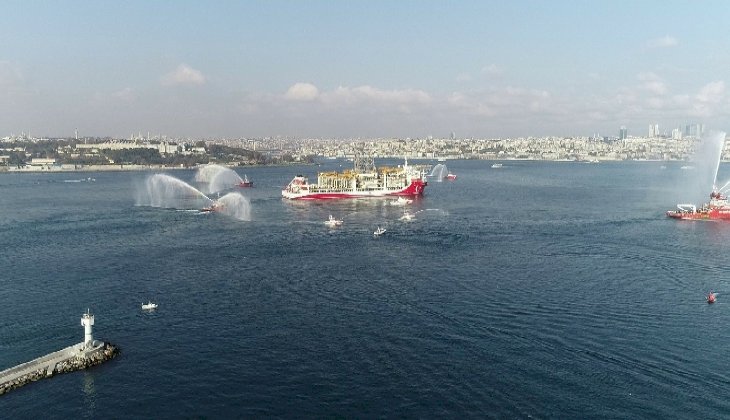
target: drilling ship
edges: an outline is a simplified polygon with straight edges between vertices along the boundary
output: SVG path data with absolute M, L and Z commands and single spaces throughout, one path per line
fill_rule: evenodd
M 426 177 L 428 167 L 421 165 L 408 165 L 407 158 L 402 166 L 376 168 L 372 158 L 355 157 L 354 162 L 354 169 L 341 172 L 322 172 L 318 173 L 316 184 L 310 184 L 306 176 L 298 175 L 282 190 L 282 196 L 287 199 L 302 200 L 357 198 L 396 196 L 418 196 L 422 195 L 427 184 Z

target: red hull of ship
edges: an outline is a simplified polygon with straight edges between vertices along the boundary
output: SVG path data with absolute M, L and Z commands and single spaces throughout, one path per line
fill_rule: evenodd
M 730 220 L 730 208 L 716 208 L 706 211 L 698 211 L 693 213 L 676 211 L 668 211 L 666 216 L 673 218 L 681 220 Z

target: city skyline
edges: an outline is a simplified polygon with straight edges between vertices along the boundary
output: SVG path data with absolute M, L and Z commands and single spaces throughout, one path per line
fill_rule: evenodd
M 30 131 L 39 135 L 72 136 L 77 127 L 82 135 L 128 138 L 131 130 L 190 137 L 287 136 L 312 137 L 448 137 L 453 131 L 459 137 L 504 137 L 582 135 L 616 136 L 623 125 L 631 135 L 646 135 L 650 125 L 658 125 L 662 134 L 692 123 L 727 131 L 730 121 L 730 103 L 724 78 L 730 65 L 730 31 L 726 25 L 730 12 L 722 2 L 605 2 L 586 4 L 571 2 L 370 2 L 160 2 L 96 3 L 6 1 L 0 36 L 4 41 L 0 53 L 0 128 L 3 133 Z

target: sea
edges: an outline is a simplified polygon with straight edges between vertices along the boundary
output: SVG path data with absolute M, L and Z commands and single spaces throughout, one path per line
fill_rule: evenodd
M 415 218 L 401 221 L 405 207 L 391 205 L 392 198 L 305 202 L 282 200 L 280 191 L 297 173 L 315 179 L 318 171 L 348 169 L 351 161 L 323 160 L 318 165 L 234 168 L 254 182 L 254 187 L 227 191 L 244 196 L 245 217 L 199 212 L 197 207 L 167 208 L 143 204 L 139 198 L 153 172 L 0 173 L 0 370 L 84 340 L 80 317 L 88 309 L 95 315 L 94 338 L 120 346 L 121 355 L 103 365 L 38 381 L 0 396 L 0 418 L 391 418 L 726 418 L 730 413 L 730 377 L 727 354 L 730 335 L 730 222 L 677 221 L 664 215 L 684 200 L 681 186 L 694 169 L 679 162 L 557 162 L 507 161 L 495 169 L 490 161 L 450 160 L 445 163 L 458 178 L 454 182 L 431 179 L 424 195 L 406 207 Z M 179 169 L 164 173 L 196 189 L 196 171 Z M 323 223 L 331 214 L 345 222 L 332 229 Z M 730 166 L 721 164 L 718 179 L 730 178 Z M 159 309 L 144 312 L 140 305 L 152 300 Z M 717 292 L 717 304 L 706 304 L 708 292 Z M 376 160 L 376 164 L 399 165 L 399 160 Z M 388 231 L 377 238 L 372 233 L 379 225 Z M 711 184 L 700 195 L 709 199 Z

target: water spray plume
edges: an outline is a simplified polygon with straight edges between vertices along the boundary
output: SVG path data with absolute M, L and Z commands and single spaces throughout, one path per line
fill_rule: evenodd
M 203 205 L 208 205 L 214 201 L 208 197 L 202 192 L 181 180 L 165 174 L 155 174 L 147 178 L 142 191 L 138 192 L 137 204 L 165 208 L 199 208 Z
M 196 182 L 206 184 L 205 190 L 209 193 L 215 193 L 229 189 L 240 184 L 243 180 L 236 172 L 229 168 L 215 164 L 211 164 L 200 168 L 196 174 L 195 177 Z
M 725 132 L 711 131 L 695 142 L 695 149 L 690 159 L 694 170 L 684 172 L 678 191 L 681 195 L 680 200 L 686 202 L 701 202 L 706 199 L 709 192 L 717 190 L 717 176 L 722 152 L 725 140 Z
M 249 200 L 238 192 L 232 192 L 223 196 L 216 201 L 220 207 L 219 213 L 221 213 L 239 220 L 250 221 L 251 219 L 251 208 Z
M 715 191 L 722 193 L 723 195 L 727 195 L 725 193 L 727 192 L 730 187 L 730 181 L 727 181 L 722 187 L 714 189 L 717 190 Z
M 714 167 L 713 178 L 713 189 L 716 185 L 717 181 L 717 177 L 719 170 L 720 161 L 722 156 L 722 152 L 724 148 L 726 133 L 721 131 L 717 132 L 715 131 L 711 131 L 708 137 L 713 140 L 709 143 L 717 149 L 715 151 L 717 155 L 716 163 Z M 727 187 L 730 182 L 729 180 L 720 190 L 720 192 Z
M 138 189 L 137 205 L 145 205 L 153 207 L 184 209 L 205 209 L 209 212 L 220 213 L 239 220 L 251 221 L 251 208 L 249 200 L 238 192 L 232 192 L 224 195 L 215 201 L 194 187 L 181 180 L 165 174 L 155 174 L 147 178 L 143 186 Z
M 433 167 L 431 173 L 427 176 L 434 179 L 434 181 L 438 182 L 442 182 L 444 178 L 448 175 L 449 171 L 445 164 L 438 164 Z
M 721 157 L 722 150 L 724 146 L 725 136 L 725 132 L 717 132 L 713 131 L 704 136 L 699 140 L 692 160 L 697 163 L 696 167 L 705 182 L 709 181 L 707 186 L 715 186 L 718 171 Z

